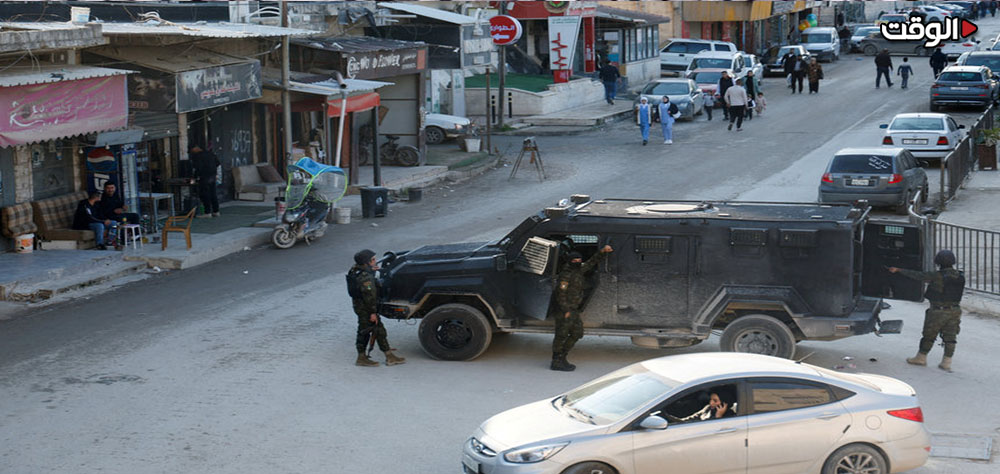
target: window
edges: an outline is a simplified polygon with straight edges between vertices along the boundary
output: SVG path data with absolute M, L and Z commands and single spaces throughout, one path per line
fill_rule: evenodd
M 649 414 L 663 417 L 673 424 L 706 421 L 719 418 L 728 418 L 742 415 L 738 402 L 737 383 L 715 383 L 695 388 L 669 400 L 664 406 L 655 410 Z M 725 410 L 719 409 L 725 406 Z
M 811 407 L 827 404 L 834 400 L 827 386 L 789 379 L 790 380 L 756 381 L 750 381 L 753 409 L 755 413 L 765 413 Z
M 953 119 L 949 117 L 947 120 L 948 127 L 949 131 L 954 131 L 958 129 L 957 125 Z
M 607 375 L 565 394 L 552 402 L 555 408 L 571 417 L 593 424 L 600 425 L 616 422 L 630 413 L 643 407 L 669 392 L 681 383 L 652 373 L 641 364 L 635 364 Z
M 977 72 L 965 72 L 951 71 L 949 72 L 943 72 L 938 78 L 938 82 L 944 82 L 948 81 L 955 82 L 985 82 L 981 73 Z
M 834 158 L 830 168 L 830 173 L 891 173 L 892 165 L 892 157 L 884 155 L 839 155 Z
M 943 130 L 942 119 L 937 118 L 905 117 L 895 119 L 890 126 L 890 130 L 910 130 L 933 131 Z
M 715 49 L 718 51 L 734 51 L 734 49 L 732 46 L 725 44 L 717 44 Z
M 688 52 L 687 43 L 679 42 L 671 42 L 664 50 L 665 52 L 672 53 L 684 53 Z
M 712 46 L 708 43 L 692 43 L 688 45 L 688 52 L 695 54 L 700 53 L 698 52 L 709 50 Z

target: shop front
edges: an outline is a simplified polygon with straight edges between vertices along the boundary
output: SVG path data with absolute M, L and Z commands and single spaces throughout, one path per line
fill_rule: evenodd
M 659 25 L 671 22 L 669 17 L 640 12 L 607 7 L 602 5 L 596 8 L 596 42 L 595 47 L 599 64 L 606 60 L 617 65 L 625 81 L 625 88 L 641 86 L 660 77 L 659 44 Z

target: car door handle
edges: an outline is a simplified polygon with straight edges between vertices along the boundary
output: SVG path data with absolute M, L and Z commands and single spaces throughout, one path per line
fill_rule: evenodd
M 721 434 L 732 433 L 737 431 L 737 429 L 733 427 L 729 427 L 731 428 L 724 428 L 720 429 L 715 433 L 717 434 Z
M 818 416 L 817 415 L 817 419 L 822 419 L 826 420 L 835 418 L 839 416 L 839 413 L 824 413 Z
M 632 309 L 633 309 L 631 305 L 619 305 L 618 304 L 617 309 L 619 312 L 623 312 L 632 311 Z

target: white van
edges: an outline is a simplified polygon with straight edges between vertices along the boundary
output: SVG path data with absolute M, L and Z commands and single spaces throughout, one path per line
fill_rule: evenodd
M 660 50 L 661 73 L 683 73 L 687 68 L 694 56 L 704 51 L 725 52 L 737 52 L 737 48 L 733 43 L 713 40 L 682 38 L 678 38 L 673 40 Z
M 811 27 L 802 31 L 800 44 L 806 48 L 814 58 L 818 58 L 819 61 L 824 61 L 831 62 L 839 59 L 840 51 L 840 43 L 838 33 L 835 27 Z
M 728 69 L 732 71 L 734 75 L 734 80 L 744 77 L 746 73 L 745 59 L 740 52 L 710 51 L 703 51 L 693 57 L 684 73 L 684 77 L 690 77 L 690 73 L 697 69 L 714 68 Z

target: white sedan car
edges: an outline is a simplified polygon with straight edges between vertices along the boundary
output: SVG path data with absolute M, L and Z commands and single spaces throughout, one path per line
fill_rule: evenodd
M 463 117 L 452 115 L 429 113 L 425 115 L 425 130 L 426 140 L 428 144 L 436 144 L 441 143 L 448 138 L 452 138 L 460 135 L 467 131 L 471 123 L 470 119 Z
M 909 150 L 917 159 L 926 160 L 930 159 L 939 160 L 944 158 L 955 149 L 964 136 L 964 125 L 959 125 L 949 115 L 941 113 L 906 113 L 896 115 L 890 123 L 879 126 L 886 131 L 882 140 L 882 145 L 889 147 L 900 147 Z
M 561 395 L 508 410 L 485 421 L 465 443 L 461 466 L 465 474 L 563 474 L 624 473 L 647 474 L 670 472 L 693 474 L 704 473 L 835 474 L 851 472 L 878 474 L 906 471 L 924 465 L 930 453 L 930 437 L 923 424 L 923 415 L 913 388 L 898 380 L 880 375 L 841 373 L 790 360 L 743 353 L 697 353 L 656 358 L 620 369 Z

